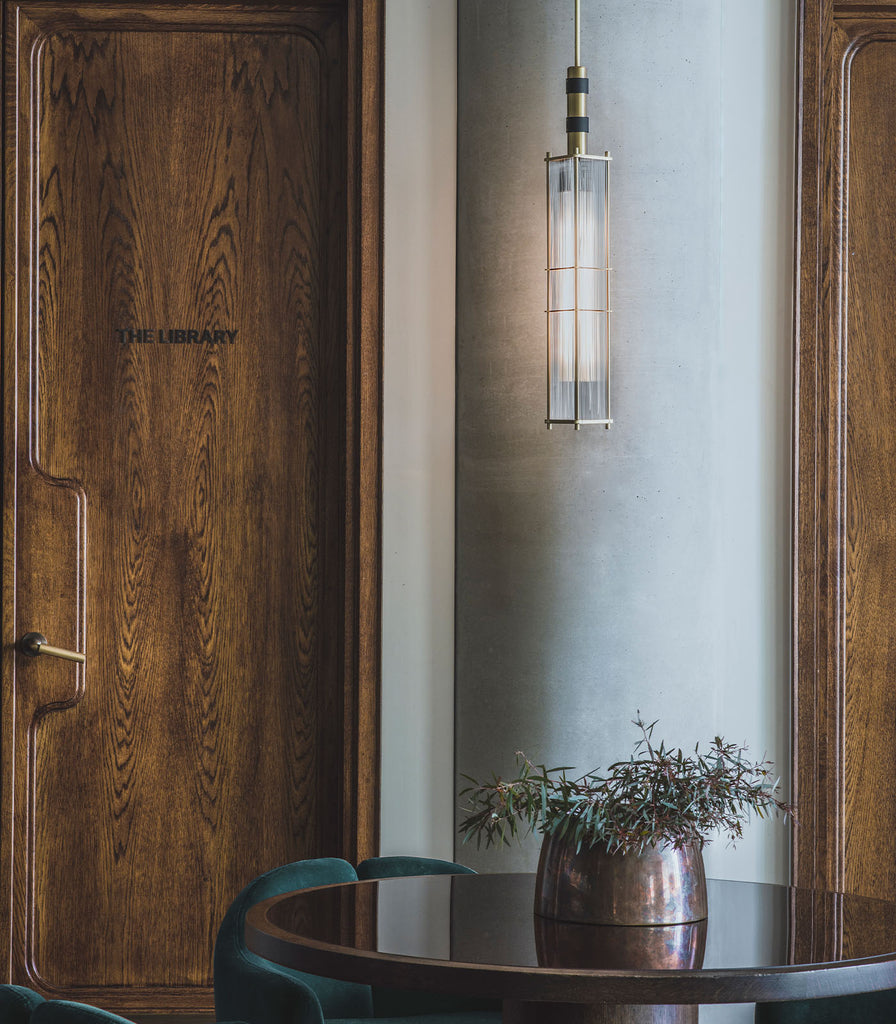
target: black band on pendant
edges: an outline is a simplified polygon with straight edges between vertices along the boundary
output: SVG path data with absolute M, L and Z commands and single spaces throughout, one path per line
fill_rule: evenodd
M 589 78 L 566 78 L 566 94 L 581 93 L 589 94 Z

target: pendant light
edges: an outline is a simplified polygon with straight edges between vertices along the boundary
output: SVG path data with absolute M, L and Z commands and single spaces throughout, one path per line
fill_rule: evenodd
M 586 153 L 589 122 L 586 112 L 586 99 L 589 89 L 586 68 L 580 65 L 580 0 L 575 0 L 575 63 L 567 71 L 567 155 L 553 157 L 547 153 L 547 429 L 556 424 L 573 424 L 577 430 L 584 424 L 611 425 L 610 396 L 609 219 L 609 183 L 610 153 L 595 157 Z

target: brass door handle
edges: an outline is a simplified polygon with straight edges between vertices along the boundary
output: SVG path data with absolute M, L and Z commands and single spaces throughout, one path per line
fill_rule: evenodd
M 82 664 L 87 660 L 85 654 L 52 646 L 48 642 L 45 636 L 37 632 L 29 632 L 22 636 L 19 642 L 19 648 L 22 653 L 31 657 L 42 656 L 49 656 Z

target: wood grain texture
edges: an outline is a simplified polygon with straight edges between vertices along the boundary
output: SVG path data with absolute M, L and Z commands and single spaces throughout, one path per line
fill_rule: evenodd
M 845 814 L 845 889 L 896 899 L 896 776 L 893 753 L 896 748 L 896 579 L 896 416 L 896 360 L 891 327 L 896 291 L 896 275 L 891 257 L 896 246 L 896 173 L 892 168 L 892 141 L 896 134 L 896 11 L 887 36 L 863 33 L 846 57 L 848 216 L 843 248 L 845 288 L 848 381 L 846 438 L 845 579 Z
M 896 531 L 891 514 L 896 488 L 892 459 L 896 442 L 891 413 L 896 392 L 896 357 L 888 324 L 896 282 L 892 269 L 893 218 L 896 213 L 896 182 L 887 145 L 896 126 L 891 112 L 896 92 L 896 5 L 806 0 L 801 5 L 798 202 L 797 342 L 795 375 L 794 770 L 799 817 L 794 844 L 794 877 L 798 884 L 896 898 L 896 779 L 891 758 L 896 738 L 896 705 L 891 691 L 896 597 Z
M 790 963 L 820 963 L 844 959 L 843 940 L 843 896 L 838 893 L 817 893 L 813 890 L 793 888 L 790 893 L 788 948 L 788 958 Z M 864 916 L 858 923 L 868 926 Z
M 799 811 L 793 839 L 793 877 L 796 885 L 837 887 L 842 876 L 838 824 L 840 768 L 837 661 L 829 633 L 836 621 L 831 586 L 840 578 L 835 566 L 829 565 L 828 553 L 837 546 L 831 543 L 827 503 L 832 454 L 837 450 L 829 435 L 830 408 L 826 395 L 838 363 L 831 366 L 830 314 L 821 297 L 829 293 L 830 201 L 826 184 L 830 171 L 833 91 L 827 67 L 833 15 L 828 0 L 800 0 L 797 181 L 794 402 L 794 563 L 793 797 Z M 838 463 L 834 457 L 834 506 L 836 510 Z
M 380 368 L 381 209 L 361 201 L 381 191 L 381 4 L 332 3 L 264 5 L 5 4 L 7 283 L 4 295 L 4 349 L 6 416 L 4 552 L 3 821 L 0 894 L 9 910 L 9 977 L 55 995 L 99 1001 L 110 1009 L 197 1009 L 211 1006 L 211 950 L 222 913 L 248 879 L 275 865 L 313 855 L 367 856 L 376 851 L 380 437 L 382 409 L 356 368 Z M 86 668 L 6 656 L 20 634 L 32 628 L 88 654 Z
M 360 255 L 353 265 L 347 293 L 354 298 L 352 313 L 360 341 L 356 348 L 359 358 L 346 371 L 347 379 L 356 390 L 348 427 L 354 438 L 354 462 L 350 475 L 356 500 L 345 532 L 358 543 L 352 560 L 357 578 L 353 598 L 357 612 L 345 616 L 357 622 L 356 653 L 359 685 L 354 691 L 355 705 L 345 717 L 354 724 L 353 762 L 345 761 L 345 769 L 353 774 L 344 787 L 355 795 L 345 830 L 356 837 L 356 849 L 345 857 L 358 864 L 379 850 L 379 761 L 380 739 L 379 689 L 381 622 L 381 576 L 382 554 L 381 510 L 383 387 L 382 323 L 383 319 L 383 183 L 385 6 L 382 0 L 361 0 L 351 6 L 349 62 L 354 69 L 354 101 L 349 106 L 348 129 L 360 148 L 356 180 L 350 171 L 349 186 L 361 195 L 356 217 L 349 216 L 349 233 Z M 373 920 L 361 913 L 356 923 L 362 936 L 373 927 Z

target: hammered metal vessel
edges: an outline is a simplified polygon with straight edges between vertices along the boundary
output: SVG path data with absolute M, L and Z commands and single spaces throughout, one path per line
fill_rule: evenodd
M 707 918 L 706 883 L 702 852 L 695 843 L 677 850 L 669 846 L 660 848 L 649 846 L 641 853 L 608 852 L 604 846 L 583 848 L 577 853 L 573 844 L 546 835 L 542 846 L 535 891 L 535 913 L 548 918 L 587 924 L 644 926 L 689 923 Z

